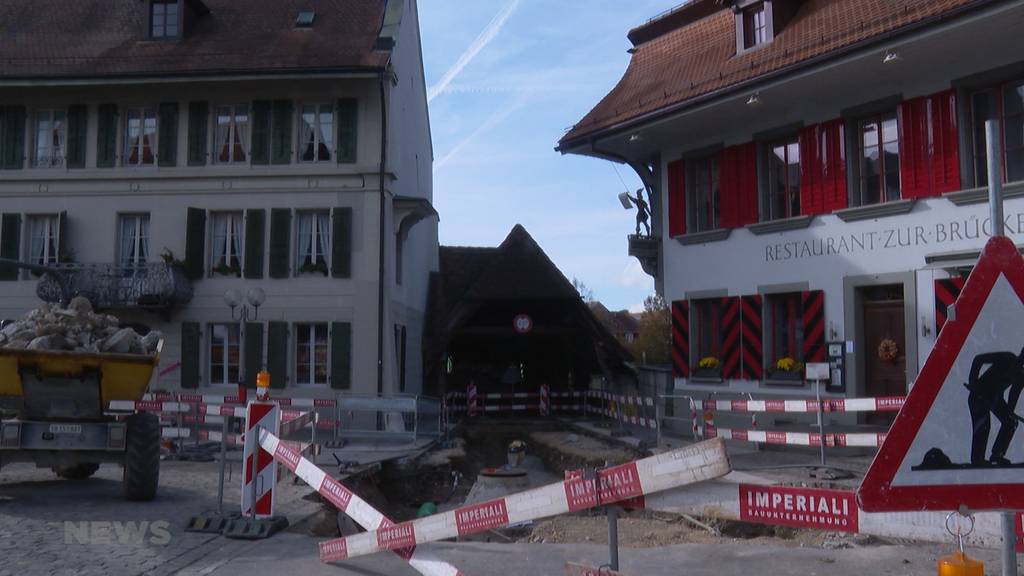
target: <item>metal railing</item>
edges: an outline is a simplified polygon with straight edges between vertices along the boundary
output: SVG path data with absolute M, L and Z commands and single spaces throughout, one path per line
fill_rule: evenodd
M 43 274 L 36 288 L 37 294 L 41 300 L 48 302 L 59 302 L 66 291 L 73 295 L 85 296 L 96 308 L 167 308 L 186 304 L 192 299 L 193 293 L 191 283 L 179 266 L 163 262 L 152 262 L 125 266 L 112 264 L 82 263 L 69 263 L 52 265 L 61 275 Z

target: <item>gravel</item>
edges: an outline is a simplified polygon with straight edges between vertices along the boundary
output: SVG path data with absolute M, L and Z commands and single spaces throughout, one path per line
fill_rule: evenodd
M 66 309 L 47 303 L 0 329 L 0 348 L 51 351 L 69 351 L 89 353 L 115 353 L 147 355 L 154 352 L 162 336 L 157 330 L 142 336 L 129 327 L 120 327 L 116 316 L 94 312 L 88 299 L 80 296 L 73 298 Z

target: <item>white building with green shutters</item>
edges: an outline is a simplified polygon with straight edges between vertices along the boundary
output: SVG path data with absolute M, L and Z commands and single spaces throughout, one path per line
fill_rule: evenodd
M 164 332 L 165 344 L 155 389 L 233 394 L 240 379 L 266 366 L 279 393 L 295 397 L 328 397 L 338 393 L 416 393 L 422 390 L 421 349 L 429 273 L 437 269 L 437 216 L 432 206 L 432 152 L 415 0 L 277 0 L 268 3 L 233 0 L 10 0 L 0 3 L 0 257 L 64 268 L 71 287 L 127 323 Z M 17 317 L 39 304 L 39 279 L 28 271 L 0 266 L 0 319 Z M 244 294 L 260 288 L 266 299 L 242 326 L 240 308 L 229 309 L 224 296 L 229 290 Z

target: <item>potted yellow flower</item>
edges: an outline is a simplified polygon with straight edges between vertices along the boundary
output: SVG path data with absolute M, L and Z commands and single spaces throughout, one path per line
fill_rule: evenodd
M 779 359 L 774 363 L 772 372 L 770 378 L 774 380 L 801 381 L 804 364 L 790 357 L 784 357 Z
M 717 357 L 711 356 L 700 358 L 692 373 L 695 378 L 721 379 L 721 362 Z

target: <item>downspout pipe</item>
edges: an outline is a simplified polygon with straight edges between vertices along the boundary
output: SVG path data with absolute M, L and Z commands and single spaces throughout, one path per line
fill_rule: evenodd
M 385 232 L 386 218 L 386 193 L 385 184 L 387 161 L 388 130 L 387 91 L 386 86 L 387 76 L 385 71 L 381 71 L 378 78 L 381 110 L 381 141 L 379 175 L 379 246 L 377 344 L 377 394 L 383 394 L 384 357 L 385 289 L 385 272 L 386 262 L 385 258 L 386 240 Z

